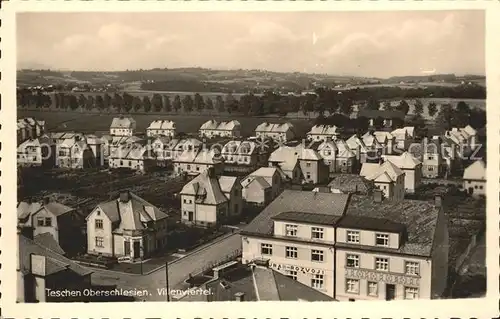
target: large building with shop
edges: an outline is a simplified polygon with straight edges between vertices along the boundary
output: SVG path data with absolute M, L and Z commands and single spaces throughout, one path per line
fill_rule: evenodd
M 252 221 L 242 232 L 242 259 L 244 264 L 257 260 L 265 260 L 274 269 L 337 300 L 351 301 L 360 300 L 423 299 L 440 298 L 446 286 L 448 263 L 448 233 L 446 220 L 439 199 L 435 202 L 410 200 L 392 201 L 379 196 L 285 190 Z

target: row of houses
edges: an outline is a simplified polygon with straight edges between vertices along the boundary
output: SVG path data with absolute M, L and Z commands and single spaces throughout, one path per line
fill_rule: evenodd
M 34 118 L 28 117 L 30 118 L 22 118 L 17 120 L 17 145 L 18 145 L 25 141 L 29 139 L 34 139 L 43 135 L 45 131 L 45 121 L 38 120 Z

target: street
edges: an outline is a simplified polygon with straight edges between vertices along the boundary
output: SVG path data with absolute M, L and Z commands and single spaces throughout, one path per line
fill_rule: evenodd
M 205 266 L 219 261 L 236 250 L 241 249 L 241 237 L 239 233 L 234 233 L 223 239 L 203 246 L 185 257 L 174 261 L 169 266 L 169 282 L 170 290 L 179 287 L 188 276 L 190 274 L 195 274 L 204 268 Z M 117 285 L 118 288 L 129 289 L 147 289 L 151 295 L 143 299 L 150 301 L 166 301 L 166 296 L 157 294 L 157 289 L 161 288 L 165 288 L 165 269 L 164 267 L 146 275 L 139 275 L 120 273 L 104 270 L 93 269 L 92 280 L 93 284 L 104 285 Z

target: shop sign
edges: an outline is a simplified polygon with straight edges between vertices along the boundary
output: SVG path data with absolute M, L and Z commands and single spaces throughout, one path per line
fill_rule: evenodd
M 409 286 L 419 286 L 419 281 L 420 279 L 416 277 L 406 276 L 400 274 L 388 273 L 377 272 L 369 270 L 352 268 L 346 268 L 345 274 L 347 278 L 361 279 L 365 279 L 371 281 L 388 283 L 389 284 L 399 284 Z
M 278 270 L 287 270 L 300 272 L 310 274 L 319 274 L 324 275 L 324 270 L 307 267 L 292 265 L 283 264 L 279 264 L 272 262 L 270 262 L 270 267 L 275 269 Z

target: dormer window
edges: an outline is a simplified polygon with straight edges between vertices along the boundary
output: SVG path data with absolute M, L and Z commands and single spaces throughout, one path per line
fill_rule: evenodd
M 296 237 L 297 235 L 297 225 L 286 224 L 285 226 L 285 230 L 286 236 Z
M 376 240 L 375 242 L 376 246 L 381 246 L 388 247 L 389 245 L 389 235 L 387 234 L 376 234 Z

